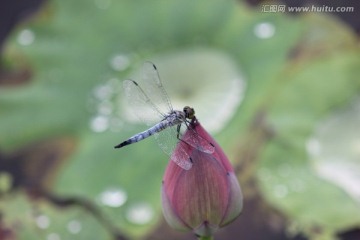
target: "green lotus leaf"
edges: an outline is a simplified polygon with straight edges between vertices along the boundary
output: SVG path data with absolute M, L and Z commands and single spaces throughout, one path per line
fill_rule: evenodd
M 261 153 L 257 174 L 266 200 L 278 208 L 297 226 L 297 230 L 309 233 L 314 224 L 333 232 L 346 229 L 359 223 L 353 198 L 338 186 L 319 175 L 306 152 L 305 145 L 319 121 L 336 108 L 345 105 L 358 90 L 358 52 L 353 35 L 337 21 L 325 16 L 292 17 L 282 14 L 266 14 L 257 9 L 250 9 L 241 2 L 199 1 L 112 1 L 106 0 L 84 1 L 65 1 L 55 0 L 48 3 L 34 20 L 19 27 L 11 37 L 5 48 L 6 60 L 8 68 L 24 68 L 32 70 L 31 82 L 14 87 L 0 87 L 0 146 L 3 151 L 9 153 L 31 143 L 66 136 L 74 140 L 75 149 L 71 155 L 62 160 L 61 166 L 51 171 L 55 180 L 51 190 L 61 196 L 78 196 L 95 203 L 118 229 L 131 237 L 139 238 L 152 230 L 160 218 L 160 183 L 168 159 L 151 139 L 117 150 L 112 147 L 146 127 L 128 117 L 131 107 L 124 99 L 121 87 L 121 80 L 135 76 L 144 61 L 149 60 L 156 62 L 163 81 L 176 105 L 188 104 L 196 106 L 199 120 L 213 133 L 235 164 L 239 163 L 236 149 L 244 139 L 248 127 L 261 109 L 265 109 L 269 123 L 274 128 L 276 136 Z M 61 217 L 62 212 L 52 209 L 56 213 Z

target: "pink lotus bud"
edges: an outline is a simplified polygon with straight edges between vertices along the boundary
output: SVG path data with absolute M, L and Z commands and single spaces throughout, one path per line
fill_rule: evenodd
M 196 119 L 190 126 L 203 138 L 212 143 L 215 147 L 214 152 L 210 154 L 198 150 L 185 143 L 180 141 L 175 151 L 179 151 L 180 144 L 186 149 L 188 154 L 192 158 L 193 165 L 190 170 L 185 170 L 176 165 L 173 161 L 169 161 L 163 180 L 162 191 L 162 202 L 164 217 L 171 227 L 182 231 L 191 230 L 196 234 L 200 236 L 210 236 L 218 229 L 228 224 L 237 218 L 242 209 L 242 193 L 238 181 L 231 165 L 228 159 L 221 148 L 199 123 Z M 182 139 L 187 139 L 190 135 L 192 130 L 187 130 Z

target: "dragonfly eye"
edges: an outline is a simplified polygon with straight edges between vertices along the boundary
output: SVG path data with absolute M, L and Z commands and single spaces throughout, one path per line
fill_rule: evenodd
M 194 109 L 188 106 L 185 106 L 183 110 L 185 114 L 185 117 L 189 119 L 193 119 L 195 115 L 195 113 Z

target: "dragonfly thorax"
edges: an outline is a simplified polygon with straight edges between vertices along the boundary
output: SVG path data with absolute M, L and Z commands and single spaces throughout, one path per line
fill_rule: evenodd
M 174 110 L 169 114 L 168 114 L 164 120 L 171 123 L 171 125 L 177 125 L 187 121 L 186 120 L 186 119 L 190 119 L 190 120 L 194 119 L 195 115 L 195 112 L 193 108 L 186 106 L 185 106 L 183 110 L 183 111 L 178 110 Z
M 174 110 L 168 114 L 163 120 L 163 121 L 167 122 L 172 126 L 180 124 L 186 121 L 186 117 L 184 111 Z

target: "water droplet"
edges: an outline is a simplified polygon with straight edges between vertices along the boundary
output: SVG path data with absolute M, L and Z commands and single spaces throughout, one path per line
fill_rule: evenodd
M 95 88 L 93 92 L 94 95 L 97 99 L 102 100 L 106 100 L 112 97 L 112 89 L 110 85 L 104 84 L 105 85 L 100 85 L 96 87 Z
M 81 222 L 80 222 L 76 220 L 73 220 L 69 222 L 67 226 L 68 231 L 73 234 L 76 234 L 80 232 L 82 228 Z
M 23 29 L 19 34 L 17 38 L 18 43 L 24 46 L 26 46 L 30 45 L 34 42 L 35 38 L 35 34 L 31 30 L 27 29 Z
M 105 10 L 109 8 L 112 2 L 110 1 L 112 0 L 95 0 L 94 2 L 96 7 L 98 7 L 100 9 Z
M 109 126 L 109 120 L 107 116 L 101 115 L 97 115 L 99 116 L 96 116 L 91 120 L 90 125 L 91 130 L 95 132 L 103 132 L 107 130 Z
M 287 186 L 283 185 L 276 185 L 274 189 L 275 196 L 279 198 L 283 198 L 288 194 L 288 190 Z
M 123 189 L 119 188 L 110 188 L 105 191 L 101 193 L 99 199 L 101 203 L 107 206 L 112 207 L 119 207 L 123 205 L 126 201 L 127 199 L 127 195 L 125 191 Z
M 261 22 L 263 23 L 258 23 L 254 28 L 254 33 L 258 38 L 265 39 L 271 38 L 275 33 L 275 27 L 272 23 L 266 22 Z
M 106 100 L 101 102 L 100 102 L 98 106 L 98 113 L 101 115 L 110 115 L 113 111 L 113 105 L 111 101 Z
M 88 110 L 95 115 L 90 119 L 89 124 L 91 130 L 95 132 L 103 132 L 109 129 L 112 131 L 119 131 L 122 127 L 122 123 L 121 116 L 123 115 L 121 107 L 119 107 L 119 95 L 122 91 L 122 83 L 119 79 L 115 78 L 110 78 L 105 82 L 101 84 L 94 87 L 91 94 L 90 94 L 86 104 Z
M 318 139 L 314 138 L 310 138 L 306 143 L 306 149 L 309 155 L 310 154 L 312 156 L 319 156 L 321 153 L 321 145 Z
M 38 227 L 42 229 L 45 229 L 49 227 L 50 223 L 50 221 L 48 217 L 44 215 L 40 215 L 38 216 L 37 216 L 35 220 Z
M 126 215 L 126 216 L 128 220 L 129 221 L 136 224 L 145 224 L 149 222 L 153 217 L 154 215 L 154 211 L 148 203 L 137 203 L 139 204 L 135 204 L 128 209 Z
M 56 233 L 49 233 L 51 234 L 47 235 L 47 240 L 60 240 L 61 239 L 59 235 Z
M 128 57 L 124 55 L 116 55 L 110 60 L 110 64 L 112 68 L 116 71 L 122 71 L 126 69 L 130 66 L 130 61 Z

